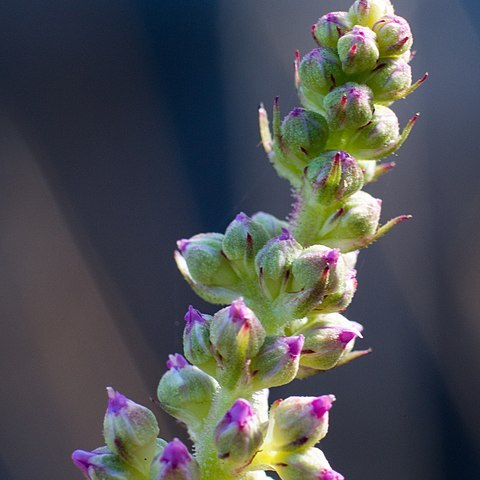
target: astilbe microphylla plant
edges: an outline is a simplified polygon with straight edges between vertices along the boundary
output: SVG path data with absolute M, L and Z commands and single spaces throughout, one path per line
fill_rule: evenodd
M 389 106 L 413 92 L 427 77 L 411 84 L 412 35 L 407 21 L 396 15 L 389 0 L 356 0 L 348 11 L 324 14 L 313 26 L 312 33 L 317 46 L 302 58 L 297 51 L 295 62 L 295 80 L 300 103 L 281 121 L 278 98 L 274 100 L 272 133 L 264 106 L 259 109 L 260 133 L 264 149 L 278 174 L 290 182 L 294 193 L 294 209 L 285 221 L 260 211 L 250 217 L 240 212 L 223 233 L 204 233 L 179 241 L 175 257 L 179 270 L 196 293 L 211 304 L 227 305 L 212 316 L 190 307 L 185 317 L 184 355 L 171 354 L 157 392 L 161 408 L 184 424 L 195 447 L 191 453 L 178 438 L 169 443 L 158 438 L 159 428 L 151 411 L 108 387 L 108 406 L 104 423 L 105 446 L 90 452 L 77 450 L 73 455 L 74 464 L 91 480 L 268 480 L 267 471 L 275 471 L 284 480 L 340 480 L 345 477 L 334 471 L 317 445 L 327 434 L 334 396 L 291 397 L 268 406 L 268 389 L 341 366 L 369 352 L 354 350 L 355 339 L 362 337 L 362 326 L 341 314 L 350 303 L 357 287 L 355 264 L 359 252 L 409 216 L 402 215 L 380 225 L 381 201 L 361 189 L 393 168 L 393 163 L 377 163 L 397 150 L 406 139 L 418 115 L 400 132 L 398 119 Z

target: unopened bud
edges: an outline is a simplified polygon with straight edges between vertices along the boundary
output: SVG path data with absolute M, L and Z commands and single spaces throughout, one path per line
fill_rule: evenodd
M 290 397 L 284 400 L 279 400 L 273 404 L 270 413 L 269 431 L 268 431 L 265 443 L 272 447 L 271 449 L 277 451 L 294 451 L 311 447 L 320 441 L 328 433 L 329 411 L 335 398 L 332 394 L 318 397 Z
M 155 453 L 157 436 L 160 431 L 154 414 L 148 409 L 130 400 L 112 388 L 107 387 L 108 405 L 104 420 L 104 435 L 105 443 L 111 451 L 121 457 L 125 462 L 143 472 L 148 471 L 151 462 Z
M 327 220 L 319 235 L 319 241 L 324 245 L 338 248 L 344 252 L 360 249 L 368 245 L 371 241 L 378 228 L 381 209 L 381 202 L 364 191 L 359 191 L 348 198 L 340 209 Z
M 163 409 L 168 413 L 184 423 L 189 427 L 193 429 L 198 427 L 206 417 L 210 409 L 212 398 L 218 388 L 217 382 L 209 375 L 198 368 L 189 364 L 181 354 L 170 355 L 167 364 L 169 369 L 162 377 L 158 385 L 157 394 L 158 398 Z
M 223 240 L 222 245 L 223 251 L 229 260 L 234 261 L 252 260 L 261 247 L 269 240 L 268 234 L 262 225 L 254 221 L 244 213 L 242 212 L 233 220 L 227 228 Z
M 364 176 L 362 170 L 359 166 L 354 158 L 344 151 L 328 151 L 313 160 L 309 165 L 306 171 L 306 178 L 317 201 L 324 204 L 330 204 L 332 201 L 345 199 L 361 189 L 363 185 Z
M 288 151 L 306 164 L 309 159 L 313 158 L 322 152 L 327 142 L 329 135 L 329 129 L 326 120 L 322 115 L 312 111 L 301 108 L 295 108 L 284 119 L 281 126 L 282 144 Z
M 281 292 L 289 278 L 291 266 L 294 261 L 302 251 L 302 247 L 291 235 L 285 228 L 283 233 L 268 242 L 257 255 L 255 262 L 256 270 L 262 287 L 265 293 L 272 298 L 276 298 Z
M 154 460 L 150 477 L 151 480 L 200 480 L 201 476 L 200 468 L 198 464 L 186 447 L 179 439 L 175 438 L 172 442 L 168 443 L 164 448 L 162 453 Z
M 408 22 L 402 17 L 395 15 L 385 15 L 374 24 L 372 28 L 377 35 L 377 41 L 381 57 L 399 56 L 410 50 L 413 42 L 413 37 Z
M 199 234 L 189 239 L 182 239 L 177 242 L 178 248 L 185 260 L 191 277 L 196 281 L 209 286 L 231 286 L 237 284 L 239 280 L 229 263 L 222 253 L 222 247 L 223 235 L 218 233 L 208 233 L 204 234 Z
M 288 228 L 288 223 L 279 219 L 272 215 L 262 211 L 261 211 L 254 214 L 251 219 L 260 224 L 264 227 L 267 232 L 270 239 L 275 237 L 281 235 L 283 229 Z
M 390 103 L 406 95 L 411 87 L 412 81 L 412 77 L 411 68 L 409 64 L 403 60 L 399 59 L 381 59 L 374 70 L 370 74 L 366 81 L 367 85 L 372 89 L 376 103 Z
M 212 320 L 210 334 L 210 338 L 219 368 L 220 381 L 224 386 L 231 387 L 236 383 L 242 374 L 245 366 L 245 361 L 257 355 L 265 339 L 265 329 L 255 315 L 253 311 L 246 306 L 242 298 L 236 300 L 229 306 L 216 313 Z
M 357 289 L 356 270 L 347 268 L 344 280 L 343 287 L 339 288 L 335 293 L 329 295 L 323 299 L 321 304 L 316 306 L 316 310 L 320 311 L 323 313 L 331 313 L 345 310 L 350 304 Z
M 371 90 L 368 86 L 350 82 L 332 90 L 324 99 L 324 106 L 329 126 L 332 130 L 357 129 L 367 124 L 372 119 L 374 110 L 373 99 L 373 94 Z
M 304 451 L 287 453 L 276 454 L 274 467 L 283 480 L 345 480 L 342 475 L 332 470 L 331 467 L 322 451 L 317 448 L 312 447 Z
M 259 353 L 253 359 L 250 366 L 250 373 L 254 390 L 284 385 L 291 382 L 296 376 L 298 369 L 300 358 L 300 354 L 303 348 L 304 340 L 302 335 L 289 337 L 281 336 L 275 336 L 267 337 Z
M 372 121 L 364 127 L 358 130 L 350 139 L 346 148 L 350 152 L 358 159 L 366 160 L 373 159 L 378 159 L 385 155 L 392 153 L 392 149 L 398 144 L 400 138 L 398 118 L 392 110 L 385 106 L 377 105 L 376 106 Z
M 186 358 L 194 365 L 202 365 L 212 360 L 213 360 L 210 345 L 210 330 L 211 316 L 203 314 L 199 311 L 190 306 L 185 316 L 186 325 L 184 331 L 183 337 L 184 353 Z
M 341 63 L 336 53 L 333 49 L 325 47 L 321 47 L 313 50 L 303 57 L 299 69 L 299 75 L 302 85 L 313 92 L 320 95 L 325 95 L 333 88 L 342 83 L 344 76 L 342 69 Z
M 227 411 L 216 427 L 214 436 L 216 449 L 218 457 L 230 466 L 236 468 L 241 467 L 249 463 L 262 444 L 263 439 L 263 435 L 260 421 L 249 402 L 241 398 L 236 400 L 232 407 Z
M 322 16 L 312 28 L 312 33 L 314 38 L 320 46 L 328 47 L 336 49 L 337 45 L 338 39 L 350 30 L 352 26 L 349 17 L 348 12 L 338 11 L 340 12 L 332 12 Z
M 349 16 L 352 23 L 369 27 L 371 27 L 386 14 L 393 14 L 393 7 L 390 0 L 356 0 L 349 11 Z
M 356 25 L 352 30 L 340 38 L 338 42 L 338 54 L 341 61 L 343 71 L 349 75 L 357 74 L 371 70 L 374 68 L 379 57 L 379 52 L 376 41 L 376 36 L 374 32 L 368 28 Z
M 80 450 L 76 450 L 72 455 L 72 460 L 75 465 L 84 475 L 89 480 L 129 480 L 133 478 L 134 472 L 118 455 L 113 454 L 106 448 L 100 448 L 91 452 Z

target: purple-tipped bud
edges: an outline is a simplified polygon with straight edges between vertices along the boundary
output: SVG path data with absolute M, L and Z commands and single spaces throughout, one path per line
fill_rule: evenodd
M 336 88 L 329 93 L 324 99 L 324 106 L 329 126 L 333 130 L 356 129 L 360 128 L 367 124 L 372 119 L 374 110 L 373 99 L 373 94 L 369 87 L 352 82 L 349 82 L 342 86 Z
M 309 165 L 305 174 L 312 193 L 318 202 L 329 206 L 334 201 L 342 200 L 352 195 L 363 187 L 363 183 L 364 176 L 362 170 L 354 158 L 344 151 L 329 151 L 314 159 Z
M 293 263 L 292 268 L 293 279 L 290 287 L 292 292 L 297 292 L 297 305 L 295 311 L 296 316 L 302 317 L 309 313 L 311 309 L 321 302 L 324 297 L 334 293 L 343 286 L 345 274 L 345 264 L 338 249 L 331 249 L 322 245 L 316 245 L 307 248 L 297 257 Z
M 255 255 L 269 239 L 268 233 L 262 225 L 256 222 L 242 212 L 230 223 L 226 230 L 222 245 L 223 251 L 227 258 L 232 261 L 241 262 L 237 267 L 244 267 L 244 260 L 253 260 Z
M 252 216 L 252 220 L 260 224 L 264 227 L 268 234 L 269 238 L 273 238 L 281 234 L 282 230 L 288 228 L 288 223 L 279 219 L 272 215 L 262 211 L 256 213 Z
M 87 479 L 92 480 L 112 479 L 113 480 L 127 480 L 131 479 L 134 473 L 130 467 L 121 460 L 118 456 L 113 454 L 103 447 L 92 452 L 77 450 L 72 454 L 72 460 L 75 465 L 83 474 Z
M 344 76 L 340 60 L 337 55 L 336 51 L 330 48 L 320 47 L 310 52 L 304 56 L 300 64 L 298 72 L 302 86 L 315 93 L 322 96 L 326 95 L 330 90 L 343 82 Z
M 356 0 L 349 11 L 349 16 L 352 23 L 372 28 L 375 23 L 385 15 L 389 14 L 393 14 L 393 8 L 390 0 Z
M 185 318 L 186 324 L 183 335 L 183 342 L 185 355 L 191 363 L 198 366 L 202 365 L 202 369 L 204 369 L 203 365 L 213 360 L 210 345 L 210 328 L 211 316 L 202 314 L 201 312 L 190 306 Z
M 358 159 L 367 160 L 372 160 L 381 158 L 388 155 L 394 151 L 399 143 L 400 138 L 398 118 L 392 110 L 384 106 L 376 105 L 375 111 L 372 121 L 349 138 L 347 150 Z
M 381 57 L 399 56 L 410 50 L 413 42 L 413 37 L 408 22 L 402 17 L 395 15 L 385 15 L 373 25 L 372 29 L 377 35 L 377 40 Z
M 157 391 L 157 395 L 161 405 L 165 411 L 179 420 L 187 424 L 188 427 L 193 428 L 198 427 L 208 414 L 211 404 L 213 396 L 218 388 L 217 382 L 209 375 L 198 368 L 189 364 L 182 355 L 179 354 L 169 355 L 169 361 L 166 363 L 169 369 L 162 377 L 159 383 Z
M 312 26 L 312 34 L 314 38 L 320 46 L 327 47 L 336 48 L 338 39 L 350 30 L 353 26 L 351 23 L 347 12 L 339 11 L 341 12 L 332 12 L 325 15 L 320 18 L 317 23 Z
M 198 464 L 186 447 L 179 439 L 175 438 L 172 442 L 168 443 L 163 450 L 162 454 L 155 460 L 152 466 L 152 473 L 150 477 L 153 480 L 200 480 L 201 476 L 200 468 Z
M 318 397 L 290 397 L 285 400 L 279 400 L 273 404 L 270 413 L 270 417 L 269 428 L 265 442 L 274 450 L 279 451 L 294 451 L 308 448 L 314 445 L 324 438 L 328 431 L 329 412 L 335 399 L 334 395 L 325 395 Z
M 412 83 L 412 76 L 410 64 L 401 59 L 381 59 L 374 70 L 370 74 L 366 81 L 367 85 L 372 89 L 375 98 L 375 102 L 388 104 L 407 95 Z
M 379 52 L 376 41 L 376 36 L 374 32 L 368 28 L 356 25 L 352 30 L 340 38 L 338 42 L 338 54 L 341 61 L 343 71 L 349 75 L 361 73 L 371 70 L 374 68 L 379 57 Z
M 294 261 L 302 251 L 301 245 L 293 238 L 288 230 L 282 228 L 282 234 L 274 238 L 267 243 L 257 255 L 255 261 L 256 270 L 260 283 L 265 294 L 272 299 L 277 297 L 284 290 L 289 279 L 291 266 Z
M 217 233 L 209 233 L 205 234 L 199 234 L 189 239 L 182 239 L 177 242 L 177 247 L 184 258 L 188 268 L 188 272 L 195 281 L 208 286 L 225 286 L 230 287 L 236 285 L 239 280 L 228 261 L 222 253 L 222 244 L 224 236 Z
M 275 469 L 283 480 L 344 480 L 344 477 L 332 470 L 331 467 L 322 451 L 317 448 L 308 448 L 308 449 L 296 452 L 277 452 L 272 462 Z
M 250 367 L 250 373 L 253 387 L 256 390 L 284 385 L 291 382 L 297 375 L 300 358 L 300 354 L 304 343 L 304 339 L 302 335 L 289 337 L 281 336 L 267 337 L 259 353 L 252 361 Z
M 329 136 L 329 129 L 326 119 L 320 114 L 312 111 L 297 107 L 290 112 L 283 121 L 281 127 L 281 137 L 282 145 L 286 150 L 297 158 L 301 160 L 304 165 L 308 164 L 308 160 L 314 158 L 323 151 Z
M 159 430 L 154 414 L 148 409 L 130 400 L 110 387 L 107 387 L 108 406 L 104 421 L 104 436 L 106 444 L 112 453 L 116 454 L 128 464 L 143 472 L 147 471 L 155 453 L 156 441 Z
M 247 307 L 242 298 L 236 300 L 229 306 L 216 313 L 212 319 L 210 337 L 219 370 L 219 379 L 223 386 L 233 386 L 243 373 L 245 361 L 254 357 L 259 351 L 265 339 L 265 329 L 257 318 L 252 310 Z
M 260 421 L 249 402 L 243 399 L 238 399 L 219 422 L 215 430 L 215 446 L 218 457 L 226 463 L 232 468 L 239 468 L 249 463 L 262 444 L 263 436 Z

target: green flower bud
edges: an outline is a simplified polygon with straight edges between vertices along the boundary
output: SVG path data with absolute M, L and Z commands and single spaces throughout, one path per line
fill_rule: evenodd
M 231 468 L 237 468 L 242 467 L 248 464 L 259 449 L 263 441 L 262 427 L 259 418 L 248 401 L 240 398 L 236 400 L 232 406 L 225 414 L 215 428 L 214 440 L 218 457 L 224 461 Z
M 359 191 L 351 196 L 345 201 L 344 205 L 327 220 L 319 233 L 318 239 L 324 245 L 338 248 L 345 252 L 359 249 L 368 245 L 373 239 L 378 227 L 381 209 L 381 201 L 375 198 L 363 191 Z
M 219 387 L 217 382 L 210 376 L 195 366 L 190 365 L 181 354 L 170 355 L 167 364 L 169 369 L 161 378 L 158 386 L 157 393 L 158 398 L 163 409 L 168 413 L 184 423 L 191 429 L 196 429 L 200 426 L 207 416 L 211 406 L 212 398 Z
M 331 467 L 322 451 L 313 447 L 304 451 L 287 453 L 281 453 L 275 456 L 273 466 L 283 480 L 345 480 L 342 475 L 332 470 Z
M 281 336 L 275 336 L 267 337 L 259 353 L 252 360 L 250 367 L 250 374 L 253 388 L 256 390 L 284 385 L 291 382 L 296 376 L 298 369 L 300 357 L 300 353 L 303 347 L 304 339 L 302 335 L 289 337 Z
M 278 219 L 274 216 L 265 212 L 260 211 L 256 213 L 252 216 L 252 220 L 260 224 L 264 227 L 267 232 L 270 239 L 275 237 L 281 235 L 283 229 L 288 228 L 288 222 Z
M 325 15 L 320 18 L 317 23 L 312 26 L 312 34 L 315 40 L 320 46 L 334 48 L 334 50 L 337 46 L 338 39 L 350 30 L 353 26 L 350 21 L 348 12 L 339 11 L 341 12 L 332 12 Z
M 150 480 L 200 480 L 201 476 L 200 468 L 198 464 L 186 447 L 179 439 L 175 438 L 172 442 L 166 444 L 161 454 L 156 457 L 152 465 Z
M 372 121 L 363 128 L 358 130 L 350 139 L 346 148 L 349 152 L 357 158 L 363 160 L 378 159 L 389 154 L 396 149 L 400 139 L 398 118 L 392 110 L 386 107 L 377 104 Z
M 233 220 L 227 228 L 222 243 L 222 248 L 225 255 L 230 261 L 240 262 L 246 260 L 252 260 L 261 247 L 269 240 L 268 234 L 263 226 L 254 221 L 244 213 L 242 212 Z
M 363 185 L 363 172 L 353 157 L 346 152 L 342 151 L 329 151 L 314 159 L 309 165 L 305 174 L 312 193 L 318 202 L 327 205 L 333 201 L 345 199 L 361 189 Z
M 108 386 L 108 406 L 104 420 L 103 431 L 105 442 L 111 452 L 117 455 L 128 464 L 142 472 L 148 472 L 156 449 L 156 439 L 159 432 L 159 428 L 154 414 L 148 409 L 128 399 Z
M 229 286 L 236 285 L 239 280 L 228 261 L 222 253 L 222 244 L 224 236 L 218 233 L 197 234 L 188 240 L 184 239 L 178 241 L 177 246 L 185 260 L 190 274 L 195 281 L 208 286 Z
M 399 56 L 409 51 L 413 43 L 413 37 L 408 22 L 402 17 L 395 15 L 385 15 L 374 24 L 372 29 L 377 35 L 377 41 L 381 57 Z
M 326 95 L 330 90 L 343 82 L 344 76 L 342 69 L 341 63 L 336 53 L 333 49 L 325 47 L 321 47 L 313 50 L 303 57 L 299 67 L 298 73 L 302 86 L 313 92 L 322 96 Z
M 366 80 L 367 85 L 372 89 L 376 103 L 384 103 L 388 104 L 407 95 L 412 84 L 412 75 L 410 65 L 401 59 L 381 59 L 375 68 Z
M 356 0 L 349 11 L 349 16 L 352 23 L 369 27 L 371 28 L 377 22 L 385 15 L 394 13 L 393 7 L 390 0 Z
M 266 295 L 271 298 L 275 298 L 283 291 L 290 276 L 290 269 L 293 262 L 302 251 L 302 247 L 290 234 L 285 228 L 283 233 L 268 242 L 257 255 L 255 261 L 256 271 L 260 281 L 263 290 Z
M 327 142 L 329 135 L 329 130 L 327 122 L 323 116 L 312 111 L 301 108 L 294 108 L 284 120 L 281 126 L 282 146 L 289 152 L 306 164 L 309 159 L 313 158 L 322 152 Z
M 208 369 L 207 373 L 215 373 L 215 363 L 211 352 L 210 339 L 210 330 L 211 316 L 202 314 L 197 310 L 190 306 L 185 318 L 186 324 L 184 331 L 183 337 L 184 353 L 186 358 L 193 364 L 201 367 L 205 371 L 205 364 L 213 363 L 213 370 Z
M 332 394 L 318 397 L 290 397 L 284 400 L 278 400 L 271 406 L 268 432 L 265 440 L 266 448 L 276 451 L 294 451 L 303 450 L 313 446 L 326 436 L 328 429 L 329 411 L 335 398 Z
M 119 456 L 111 453 L 108 449 L 102 447 L 91 452 L 80 450 L 76 450 L 72 455 L 72 460 L 75 465 L 84 475 L 88 480 L 129 480 L 133 478 L 135 474 L 133 469 L 126 464 Z
M 324 98 L 324 106 L 329 126 L 332 130 L 355 129 L 362 127 L 371 121 L 374 112 L 373 97 L 373 93 L 369 87 L 355 83 L 351 82 L 334 89 Z
M 236 300 L 229 306 L 216 313 L 212 320 L 210 331 L 210 338 L 217 361 L 219 378 L 222 385 L 230 388 L 234 386 L 244 372 L 246 360 L 253 358 L 257 355 L 265 339 L 265 329 L 259 321 L 252 310 L 250 310 L 241 298 Z
M 331 313 L 345 310 L 350 304 L 357 289 L 356 270 L 347 268 L 343 284 L 339 287 L 337 291 L 332 294 L 328 295 L 323 299 L 321 304 L 316 306 L 314 310 L 324 313 Z
M 352 75 L 372 70 L 375 66 L 379 57 L 379 51 L 377 46 L 375 33 L 368 28 L 356 25 L 352 30 L 340 38 L 338 42 L 338 54 L 341 61 L 343 71 L 348 75 Z

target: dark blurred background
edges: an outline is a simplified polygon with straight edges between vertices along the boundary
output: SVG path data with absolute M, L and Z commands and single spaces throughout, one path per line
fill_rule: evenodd
M 177 272 L 171 255 L 177 239 L 203 231 L 222 231 L 237 212 L 264 210 L 284 217 L 291 204 L 287 183 L 276 178 L 258 143 L 256 104 L 280 95 L 285 115 L 296 103 L 292 74 L 293 51 L 297 48 L 304 54 L 313 47 L 309 26 L 326 11 L 347 9 L 350 1 L 295 0 L 104 0 L 3 0 L 0 4 L 0 370 L 0 479 L 7 480 L 82 478 L 70 463 L 71 450 L 101 446 L 101 425 L 106 403 L 105 386 L 110 385 L 157 412 L 164 438 L 185 434 L 151 401 L 168 354 L 181 350 L 182 319 L 189 302 L 211 314 L 216 308 L 196 299 Z M 374 353 L 344 368 L 275 390 L 271 396 L 337 394 L 330 432 L 321 445 L 334 467 L 351 480 L 480 478 L 480 342 L 479 153 L 480 10 L 478 0 L 397 0 L 396 12 L 410 20 L 418 53 L 412 65 L 417 78 L 430 71 L 428 84 L 394 107 L 403 124 L 418 110 L 423 113 L 409 140 L 397 155 L 397 169 L 369 190 L 384 201 L 383 219 L 407 212 L 415 216 L 360 256 L 359 291 L 346 316 L 366 326 L 364 347 L 372 347 Z

